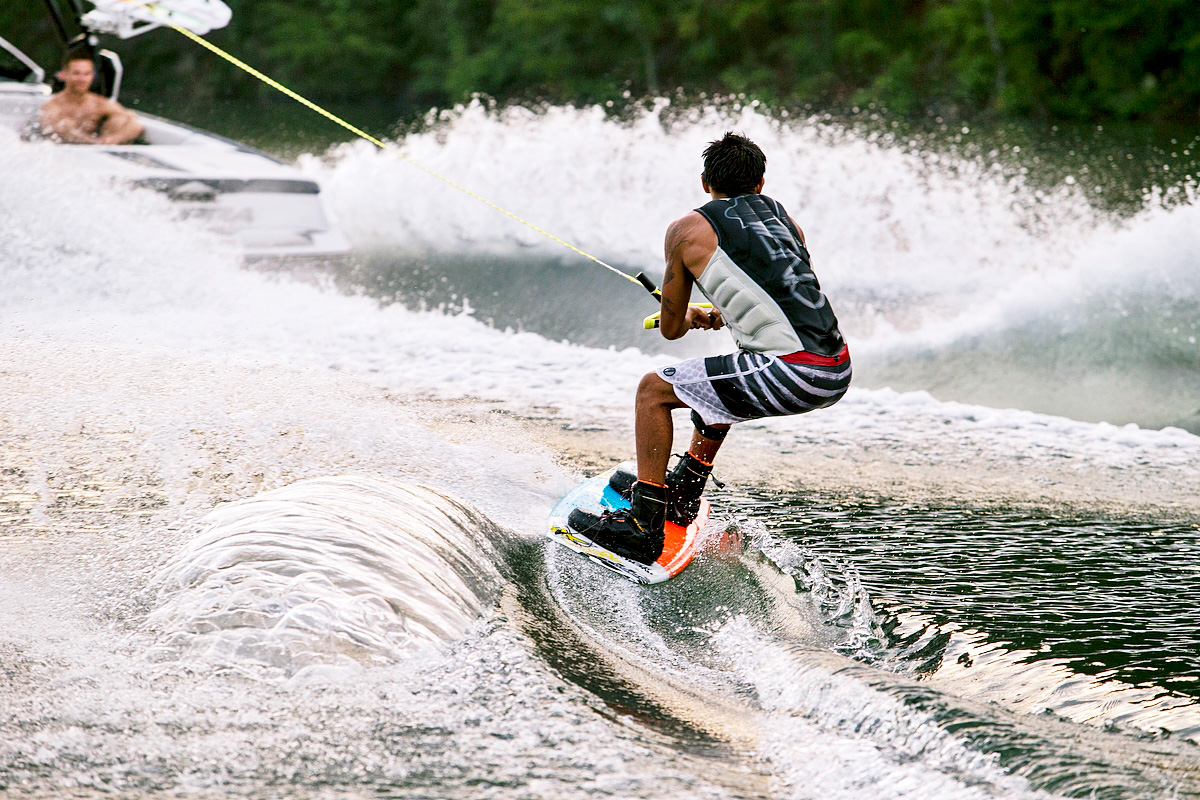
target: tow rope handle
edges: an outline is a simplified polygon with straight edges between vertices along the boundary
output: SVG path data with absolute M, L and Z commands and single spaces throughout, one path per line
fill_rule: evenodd
M 634 277 L 649 293 L 661 302 L 661 292 L 651 279 L 646 276 L 644 272 L 640 272 Z M 643 330 L 652 330 L 660 327 L 661 321 L 661 310 L 643 319 Z M 689 303 L 689 307 L 694 307 L 704 309 L 711 311 L 713 307 L 711 303 Z

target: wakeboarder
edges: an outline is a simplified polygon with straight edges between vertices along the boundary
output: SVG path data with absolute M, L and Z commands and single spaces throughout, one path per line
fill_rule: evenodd
M 571 512 L 568 524 L 598 545 L 627 558 L 650 565 L 663 553 L 665 519 L 686 527 L 695 517 L 715 457 L 732 424 L 764 417 L 799 414 L 833 405 L 846 393 L 852 374 L 849 352 L 832 309 L 813 272 L 804 234 L 778 202 L 763 194 L 766 159 L 759 147 L 744 136 L 728 133 L 705 148 L 701 185 L 712 200 L 671 224 L 665 236 L 665 269 L 661 294 L 661 335 L 673 341 L 690 331 L 729 328 L 739 349 L 732 354 L 687 360 L 644 375 L 638 387 L 635 402 L 637 477 L 614 475 L 612 487 L 630 499 L 630 509 L 596 514 L 580 509 Z M 690 407 L 694 429 L 689 450 L 667 474 L 673 438 L 672 410 Z M 693 284 L 711 301 L 713 311 L 689 305 Z

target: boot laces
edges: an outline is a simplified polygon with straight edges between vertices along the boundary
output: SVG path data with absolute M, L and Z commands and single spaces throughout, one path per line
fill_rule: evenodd
M 724 489 L 726 484 L 717 478 L 711 471 L 708 477 L 717 488 Z M 672 454 L 681 461 L 684 460 L 685 456 L 677 453 Z

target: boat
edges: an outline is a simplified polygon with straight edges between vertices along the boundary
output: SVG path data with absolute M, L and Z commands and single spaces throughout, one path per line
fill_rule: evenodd
M 128 185 L 159 192 L 170 198 L 184 218 L 200 220 L 208 229 L 236 245 L 247 259 L 333 258 L 347 255 L 351 247 L 327 210 L 319 183 L 296 168 L 244 144 L 175 121 L 136 112 L 146 130 L 137 142 L 128 145 L 60 144 L 64 161 L 77 169 L 108 176 Z M 122 0 L 90 0 L 96 8 L 84 14 L 80 3 L 73 3 L 72 13 L 64 16 L 52 0 L 46 2 L 66 47 L 86 47 L 93 54 L 98 76 L 92 90 L 117 100 L 124 71 L 118 54 L 96 47 L 101 35 L 135 36 L 166 23 L 179 24 L 200 35 L 229 22 L 229 9 L 218 0 L 161 0 L 150 8 Z M 53 92 L 44 68 L 0 35 L 0 124 L 16 130 L 26 139 L 39 137 L 38 115 Z M 65 21 L 72 16 L 82 33 L 71 38 Z

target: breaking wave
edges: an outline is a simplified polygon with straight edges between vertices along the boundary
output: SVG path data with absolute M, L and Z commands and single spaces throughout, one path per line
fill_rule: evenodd
M 1003 168 L 989 155 L 957 156 L 907 149 L 877 132 L 858 131 L 825 119 L 779 120 L 748 106 L 737 111 L 709 108 L 675 109 L 665 102 L 627 121 L 613 119 L 600 108 L 490 109 L 480 102 L 446 113 L 429 129 L 398 141 L 405 156 L 459 182 L 553 233 L 633 272 L 661 273 L 661 237 L 670 221 L 704 200 L 699 184 L 700 151 L 724 129 L 739 129 L 760 143 L 769 157 L 766 191 L 787 207 L 806 232 L 816 268 L 855 354 L 858 386 L 931 390 L 938 398 L 1066 415 L 1076 419 L 1200 429 L 1200 413 L 1192 389 L 1200 380 L 1200 303 L 1193 279 L 1200 250 L 1200 211 L 1195 205 L 1151 203 L 1128 219 L 1098 212 L 1072 177 L 1048 191 Z M 420 271 L 428 258 L 465 252 L 527 264 L 529 280 L 504 270 L 504 309 L 491 309 L 494 286 L 462 281 L 467 288 L 431 300 L 461 306 L 464 292 L 503 326 L 559 286 L 595 293 L 617 306 L 627 303 L 624 285 L 603 274 L 588 282 L 579 275 L 599 268 L 388 153 L 360 141 L 339 146 L 305 166 L 323 181 L 352 238 L 367 252 L 385 251 L 404 268 L 374 266 L 390 280 Z M 588 342 L 631 340 L 611 330 L 611 315 L 602 301 L 571 315 L 548 313 L 530 323 L 542 335 Z M 559 276 L 543 264 L 557 259 Z M 660 347 L 643 339 L 641 349 Z
M 164 599 L 146 621 L 161 643 L 150 652 L 156 661 L 198 657 L 241 669 L 262 665 L 290 675 L 372 663 L 390 663 L 456 639 L 493 604 L 501 583 L 495 544 L 503 539 L 500 529 L 464 504 L 433 489 L 359 477 L 333 477 L 305 480 L 250 499 L 222 506 L 207 515 L 204 532 L 189 542 L 156 577 Z

